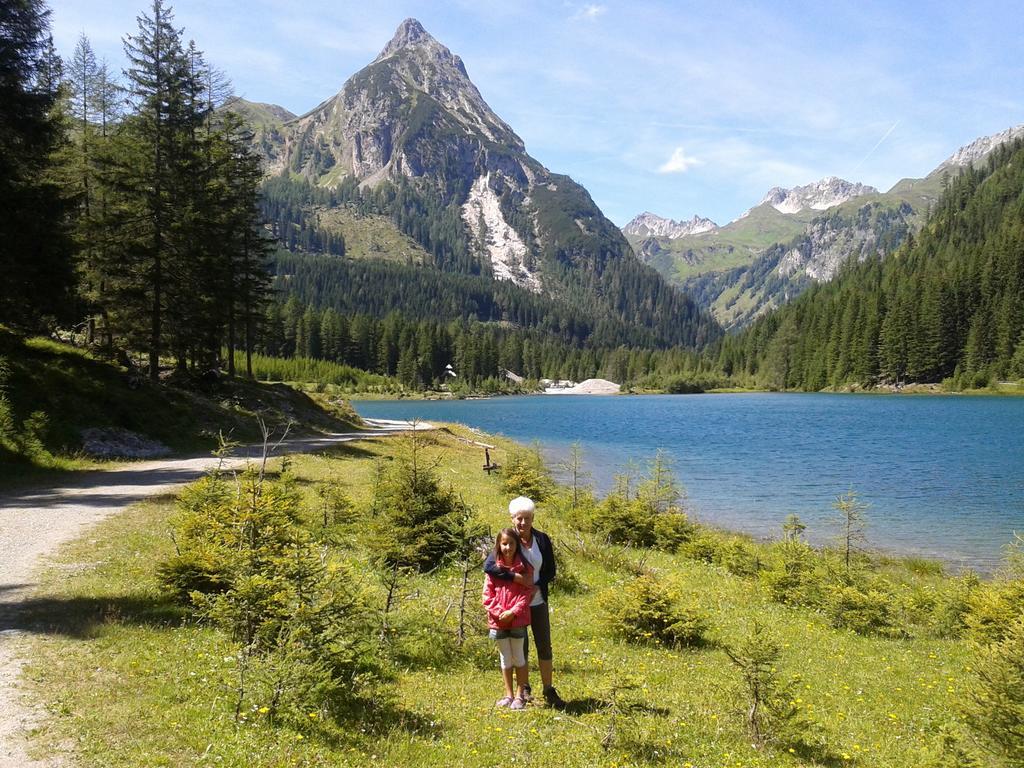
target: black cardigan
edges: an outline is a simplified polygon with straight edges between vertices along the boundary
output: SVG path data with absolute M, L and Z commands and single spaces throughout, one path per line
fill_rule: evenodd
M 557 570 L 550 536 L 534 528 L 532 534 L 536 540 L 542 556 L 542 564 L 536 584 L 540 587 L 543 598 L 547 603 L 548 597 L 548 586 L 555 578 Z M 514 576 L 513 572 L 497 564 L 495 556 L 492 551 L 485 561 L 484 568 L 486 573 L 496 578 L 507 580 L 512 580 Z

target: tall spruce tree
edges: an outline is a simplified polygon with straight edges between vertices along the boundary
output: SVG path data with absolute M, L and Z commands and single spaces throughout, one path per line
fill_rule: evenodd
M 54 169 L 54 155 L 63 140 L 58 106 L 60 67 L 48 33 L 48 11 L 40 0 L 6 0 L 0 4 L 0 275 L 0 322 L 37 330 L 50 319 L 67 320 L 73 307 L 73 244 L 68 234 L 67 219 L 69 204 L 60 187 Z
M 184 98 L 187 63 L 181 45 L 180 32 L 173 27 L 173 13 L 159 0 L 153 0 L 152 17 L 144 13 L 137 18 L 138 32 L 123 39 L 129 67 L 125 72 L 126 84 L 134 109 L 115 134 L 107 158 L 107 179 L 114 197 L 103 225 L 113 245 L 104 255 L 105 288 L 103 301 L 119 332 L 131 346 L 144 349 L 148 355 L 150 377 L 155 380 L 159 374 L 160 355 L 168 349 L 165 325 L 169 282 L 179 270 L 180 251 L 175 248 L 175 235 L 182 219 L 181 187 L 189 130 Z

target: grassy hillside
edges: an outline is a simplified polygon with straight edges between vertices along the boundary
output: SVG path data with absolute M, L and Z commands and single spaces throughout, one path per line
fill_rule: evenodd
M 357 259 L 373 258 L 413 265 L 433 264 L 433 259 L 416 241 L 399 231 L 391 219 L 379 214 L 361 214 L 351 206 L 340 206 L 333 208 L 318 208 L 315 214 L 317 226 L 325 231 L 339 233 L 345 238 L 345 257 Z
M 501 687 L 496 657 L 484 635 L 478 603 L 480 572 L 472 566 L 468 588 L 470 633 L 462 649 L 455 638 L 463 576 L 457 567 L 400 576 L 385 620 L 390 571 L 376 568 L 369 552 L 375 516 L 374 490 L 410 449 L 392 441 L 344 445 L 327 455 L 297 457 L 289 463 L 290 485 L 302 498 L 297 517 L 334 573 L 366 602 L 370 654 L 383 678 L 352 678 L 349 687 L 374 693 L 342 709 L 308 705 L 285 716 L 272 680 L 285 681 L 285 697 L 305 680 L 297 668 L 256 664 L 244 680 L 238 670 L 247 660 L 236 641 L 175 603 L 161 585 L 154 565 L 171 557 L 176 549 L 168 534 L 176 507 L 170 499 L 146 504 L 107 522 L 67 550 L 39 593 L 38 619 L 48 629 L 36 636 L 28 678 L 51 717 L 37 735 L 41 752 L 69 749 L 80 766 L 195 765 L 255 766 L 328 765 L 507 766 L 512 756 L 534 766 L 652 765 L 758 767 L 827 765 L 890 768 L 965 765 L 940 761 L 943 740 L 962 734 L 962 708 L 974 687 L 972 646 L 939 621 L 957 594 L 990 594 L 973 582 L 948 578 L 933 563 L 857 559 L 857 578 L 891 585 L 892 597 L 872 596 L 872 607 L 850 604 L 839 620 L 861 621 L 888 609 L 899 612 L 889 630 L 861 634 L 839 626 L 832 611 L 782 604 L 777 598 L 779 582 L 764 577 L 780 549 L 705 530 L 694 533 L 677 553 L 603 543 L 603 537 L 579 532 L 564 495 L 541 504 L 536 525 L 554 535 L 560 570 L 551 598 L 556 683 L 569 706 L 561 712 L 534 705 L 519 713 L 493 709 Z M 726 653 L 748 639 L 756 622 L 779 644 L 770 672 L 787 695 L 781 705 L 806 726 L 811 746 L 780 737 L 757 749 L 744 722 L 749 702 L 741 672 Z M 665 600 L 701 613 L 710 624 L 703 643 L 677 649 L 617 638 L 606 622 L 607 606 L 632 593 L 638 581 L 654 579 L 665 588 Z M 418 447 L 418 459 L 452 487 L 492 532 L 506 524 L 504 477 L 481 473 L 482 449 L 467 442 L 480 437 L 458 429 L 434 434 Z M 508 468 L 516 464 L 510 444 L 497 440 L 491 456 Z M 630 513 L 622 509 L 608 521 L 614 523 Z
M 266 133 L 280 130 L 286 122 L 293 120 L 296 116 L 285 108 L 272 104 L 253 102 L 239 98 L 228 101 L 226 108 L 242 117 L 254 130 Z
M 640 257 L 677 285 L 682 285 L 687 279 L 708 273 L 724 271 L 750 263 L 765 249 L 775 243 L 788 242 L 803 232 L 805 227 L 819 212 L 807 211 L 789 215 L 781 213 L 766 204 L 753 208 L 748 215 L 714 231 L 678 238 L 640 238 L 629 235 L 628 240 Z
M 346 404 L 318 401 L 283 384 L 268 385 L 240 380 L 205 380 L 180 376 L 156 386 L 124 367 L 94 357 L 82 349 L 43 338 L 22 338 L 0 328 L 0 483 L 36 471 L 85 468 L 97 463 L 81 453 L 84 429 L 125 430 L 158 442 L 175 452 L 200 451 L 215 448 L 218 432 L 245 441 L 258 439 L 257 414 L 273 425 L 294 419 L 300 431 L 345 429 L 358 419 Z

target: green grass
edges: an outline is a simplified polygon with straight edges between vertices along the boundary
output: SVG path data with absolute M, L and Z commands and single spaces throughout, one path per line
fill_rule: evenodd
M 390 708 L 348 726 L 343 739 L 328 740 L 313 726 L 302 731 L 270 727 L 255 711 L 237 724 L 231 714 L 234 646 L 220 633 L 189 620 L 160 593 L 153 565 L 173 552 L 168 523 L 174 503 L 162 498 L 107 521 L 63 551 L 39 593 L 39 631 L 27 675 L 51 716 L 36 740 L 41 753 L 69 744 L 81 766 L 193 765 L 260 766 L 378 765 L 473 766 L 510 765 L 510 755 L 529 765 L 799 766 L 812 764 L 788 753 L 753 749 L 744 729 L 741 681 L 722 649 L 760 620 L 783 645 L 782 673 L 798 680 L 800 705 L 824 726 L 835 760 L 828 764 L 884 768 L 921 765 L 925 753 L 935 747 L 937 727 L 953 722 L 970 656 L 965 642 L 946 640 L 889 640 L 833 630 L 820 614 L 770 603 L 757 583 L 679 555 L 630 550 L 598 556 L 573 553 L 575 536 L 565 523 L 540 507 L 537 526 L 555 535 L 563 574 L 573 573 L 583 587 L 571 594 L 555 589 L 552 596 L 556 683 L 572 708 L 565 714 L 535 706 L 522 713 L 494 712 L 492 703 L 501 691 L 496 661 L 480 627 L 461 655 L 450 649 L 459 576 L 452 570 L 416 577 L 401 591 L 398 637 L 386 654 L 397 674 Z M 712 641 L 706 648 L 681 652 L 623 644 L 609 637 L 599 621 L 598 594 L 634 578 L 621 562 L 653 568 L 683 601 L 698 606 L 713 618 Z M 395 441 L 348 443 L 322 456 L 295 456 L 290 467 L 306 495 L 311 526 L 317 517 L 316 484 L 330 479 L 341 483 L 358 507 L 368 504 L 375 474 L 397 449 Z M 434 434 L 429 451 L 443 480 L 452 483 L 493 531 L 507 522 L 499 477 L 482 473 L 483 449 L 462 441 L 476 436 L 455 428 Z M 618 735 L 609 751 L 601 747 L 612 720 L 605 704 L 612 686 L 636 680 L 638 707 L 617 723 Z M 336 549 L 353 564 L 361 584 L 380 600 L 383 588 L 371 573 L 358 527 L 342 534 Z M 919 584 L 938 583 L 944 578 L 929 564 L 880 561 L 879 570 Z M 491 455 L 502 463 L 511 444 L 489 437 L 498 446 Z
M 769 205 L 754 207 L 747 216 L 711 232 L 671 239 L 659 237 L 658 242 L 664 251 L 648 261 L 670 281 L 681 285 L 688 279 L 708 273 L 724 271 L 751 263 L 763 250 L 776 243 L 786 243 L 801 234 L 808 223 L 821 212 L 806 211 L 795 214 L 782 214 Z M 628 240 L 637 252 L 641 238 L 629 235 Z
M 334 208 L 317 210 L 317 215 L 320 227 L 325 231 L 341 233 L 345 239 L 345 253 L 347 258 L 360 259 L 371 258 L 416 265 L 431 264 L 433 259 L 419 244 L 399 231 L 392 221 L 387 217 L 375 214 L 362 215 L 349 207 L 341 206 Z

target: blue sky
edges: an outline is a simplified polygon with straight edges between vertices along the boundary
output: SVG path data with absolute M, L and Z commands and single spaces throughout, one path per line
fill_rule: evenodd
M 524 140 L 529 153 L 556 173 L 566 173 L 584 185 L 607 215 L 620 226 L 643 210 L 678 219 L 700 214 L 725 224 L 757 202 L 770 187 L 802 185 L 832 174 L 886 190 L 901 178 L 925 175 L 962 144 L 1024 122 L 1024 27 L 1019 0 L 1000 2 L 726 2 L 583 2 L 552 0 L 347 1 L 181 0 L 172 3 L 178 26 L 231 78 L 238 93 L 251 100 L 279 104 L 300 115 L 337 92 L 346 79 L 375 58 L 405 17 L 414 17 L 462 59 L 486 101 Z M 51 0 L 53 33 L 60 52 L 69 56 L 80 33 L 118 70 L 123 64 L 121 37 L 134 30 L 142 3 L 118 0 Z

